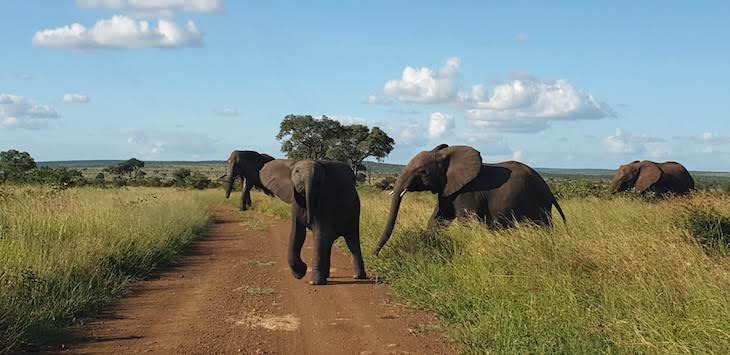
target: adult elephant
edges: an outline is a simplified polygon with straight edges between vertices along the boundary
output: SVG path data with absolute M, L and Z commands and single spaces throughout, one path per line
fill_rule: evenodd
M 304 160 L 297 161 L 289 160 L 275 160 L 266 164 L 260 173 L 262 184 L 278 197 L 291 205 L 292 226 L 288 254 L 288 263 L 295 278 L 300 279 L 307 273 L 307 265 L 301 259 L 301 249 L 305 240 L 306 229 L 310 229 L 314 236 L 314 253 L 312 273 L 312 285 L 325 285 L 329 276 L 332 245 L 337 238 L 343 236 L 352 255 L 356 272 L 354 279 L 363 279 L 367 277 L 361 252 L 359 227 L 360 207 L 359 197 L 355 187 L 355 177 L 349 166 L 340 162 Z
M 551 225 L 552 221 L 551 209 L 554 204 L 564 221 L 565 217 L 562 210 L 547 184 L 537 172 L 524 164 L 514 161 L 483 165 L 480 152 L 468 146 L 450 146 L 442 144 L 430 151 L 424 151 L 416 155 L 402 171 L 395 182 L 389 216 L 385 229 L 374 252 L 376 256 L 391 236 L 395 225 L 402 198 L 407 191 L 430 191 L 438 196 L 438 203 L 429 221 L 429 228 L 434 228 L 447 223 L 457 217 L 475 216 L 492 227 L 505 227 L 513 225 L 515 221 L 528 220 L 541 225 Z
M 695 184 L 692 177 L 683 165 L 676 162 L 670 162 L 658 163 L 646 160 L 642 161 L 637 160 L 619 167 L 610 185 L 610 192 L 614 194 L 620 192 L 627 190 L 633 187 L 638 192 L 642 194 L 649 192 L 653 192 L 661 194 L 670 193 L 680 195 L 684 195 L 695 189 Z
M 255 186 L 264 190 L 265 193 L 270 194 L 265 188 L 261 182 L 259 173 L 263 166 L 268 162 L 275 159 L 267 154 L 262 154 L 254 151 L 244 150 L 243 151 L 235 150 L 231 154 L 228 160 L 228 168 L 226 176 L 227 180 L 226 194 L 226 198 L 229 198 L 236 178 L 240 178 L 242 182 L 242 190 L 240 210 L 245 211 L 252 205 L 250 194 L 251 189 Z

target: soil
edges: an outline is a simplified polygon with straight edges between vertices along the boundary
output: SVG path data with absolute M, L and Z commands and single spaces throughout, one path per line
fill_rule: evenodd
M 457 352 L 455 345 L 442 336 L 434 317 L 410 307 L 393 293 L 387 285 L 368 280 L 352 280 L 353 270 L 349 253 L 337 248 L 333 251 L 331 275 L 327 286 L 313 286 L 309 284 L 309 274 L 299 281 L 293 277 L 286 263 L 286 259 L 290 222 L 251 212 L 240 212 L 229 206 L 216 206 L 213 210 L 215 224 L 195 244 L 181 262 L 148 280 L 134 283 L 128 296 L 118 300 L 96 318 L 87 320 L 56 344 L 46 345 L 42 351 L 54 354 L 150 353 L 157 354 L 449 354 Z M 312 238 L 307 238 L 302 258 L 311 266 Z

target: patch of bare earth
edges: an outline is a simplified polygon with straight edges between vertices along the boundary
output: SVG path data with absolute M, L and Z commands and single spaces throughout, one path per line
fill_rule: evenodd
M 195 245 L 180 265 L 165 271 L 152 279 L 135 284 L 130 295 L 116 302 L 98 318 L 90 320 L 59 343 L 45 346 L 44 351 L 50 353 L 78 354 L 143 353 L 179 354 L 448 354 L 456 351 L 454 346 L 438 333 L 424 330 L 431 329 L 434 319 L 430 316 L 406 306 L 382 284 L 351 279 L 353 271 L 349 254 L 339 250 L 333 251 L 332 274 L 329 285 L 316 287 L 308 284 L 309 275 L 302 280 L 295 280 L 286 266 L 286 253 L 290 223 L 251 212 L 239 212 L 228 206 L 214 207 L 215 225 Z M 303 255 L 305 262 L 311 260 L 311 238 L 307 238 Z M 247 223 L 241 223 L 240 213 L 246 214 Z M 253 223 L 258 228 L 245 228 Z

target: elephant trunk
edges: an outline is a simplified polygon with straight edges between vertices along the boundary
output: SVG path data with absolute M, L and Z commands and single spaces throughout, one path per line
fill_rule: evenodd
M 386 226 L 384 231 L 378 243 L 373 255 L 377 256 L 391 236 L 397 219 L 401 202 L 403 197 L 407 191 L 408 183 L 404 182 L 402 183 L 396 182 L 392 194 L 392 198 L 390 210 Z
M 315 214 L 316 204 L 315 200 L 318 195 L 318 188 L 321 177 L 320 174 L 320 170 L 315 166 L 311 174 L 306 174 L 304 178 L 305 196 L 307 212 L 307 223 L 311 226 L 313 222 Z
M 235 180 L 234 171 L 234 162 L 229 162 L 227 173 L 226 199 L 227 197 L 227 200 L 230 196 L 233 186 Z

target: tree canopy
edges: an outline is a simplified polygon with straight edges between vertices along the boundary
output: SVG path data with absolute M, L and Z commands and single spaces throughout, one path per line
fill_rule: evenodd
M 36 163 L 29 153 L 12 149 L 10 150 L 0 152 L 0 181 L 13 180 L 18 180 L 27 172 L 36 168 Z
M 135 158 L 132 158 L 128 160 L 108 167 L 104 169 L 106 171 L 112 174 L 119 175 L 128 175 L 131 177 L 133 173 L 137 173 L 145 166 L 144 162 Z
M 380 161 L 391 152 L 395 143 L 393 139 L 378 127 L 370 128 L 362 124 L 344 125 L 325 116 L 317 119 L 309 115 L 287 115 L 281 123 L 279 132 L 276 137 L 282 142 L 281 150 L 291 159 L 306 159 L 321 160 L 325 159 L 341 161 L 349 164 L 354 172 L 365 169 L 362 163 L 367 157 L 373 157 Z

